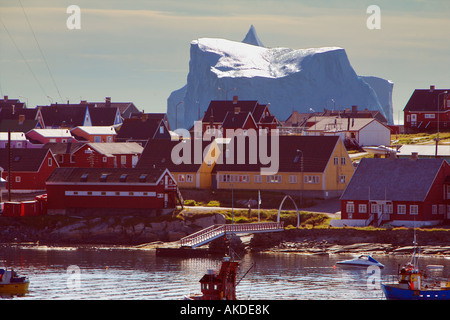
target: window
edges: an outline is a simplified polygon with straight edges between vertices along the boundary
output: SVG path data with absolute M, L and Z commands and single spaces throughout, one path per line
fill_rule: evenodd
M 110 143 L 112 142 L 112 137 L 111 136 L 107 136 L 107 142 Z
M 406 214 L 406 205 L 397 205 L 397 214 Z
M 437 205 L 432 205 L 432 214 L 437 214 L 438 213 L 437 210 Z
M 53 163 L 52 160 L 52 158 L 48 158 L 48 166 L 51 167 Z
M 254 183 L 262 183 L 262 176 L 260 175 L 255 175 L 254 178 Z
M 107 178 L 109 174 L 108 173 L 104 173 L 102 174 L 101 174 L 100 178 L 100 182 L 106 182 L 107 180 Z
M 319 184 L 320 182 L 320 176 L 316 175 L 305 175 L 304 178 L 304 183 L 311 184 Z
M 347 213 L 354 213 L 354 211 L 355 207 L 353 202 L 347 202 L 346 209 Z
M 297 183 L 297 176 L 295 175 L 289 175 L 289 183 L 295 183 L 293 184 Z
M 435 118 L 435 114 L 425 114 L 425 119 L 434 119 Z
M 378 211 L 378 207 L 376 203 L 372 203 L 371 206 L 371 213 L 377 213 Z
M 86 182 L 88 178 L 88 174 L 84 174 L 80 177 L 80 181 L 82 182 Z
M 267 183 L 281 183 L 282 179 L 281 175 L 268 175 L 267 178 Z
M 147 174 L 141 174 L 139 178 L 139 182 L 146 182 L 147 176 Z
M 178 177 L 178 182 L 185 182 L 185 178 L 184 174 L 179 174 Z
M 105 164 L 107 161 L 107 157 L 102 157 L 102 160 Z
M 345 184 L 346 182 L 346 176 L 344 175 L 340 175 L 339 178 L 339 183 L 341 184 Z
M 95 136 L 94 138 L 94 142 L 98 143 L 101 142 L 101 136 Z
M 440 204 L 439 207 L 439 214 L 444 214 L 445 212 L 445 205 L 444 204 Z
M 418 205 L 410 205 L 410 214 L 413 215 L 417 215 L 418 213 Z
M 334 157 L 333 159 L 334 161 L 334 165 L 338 165 L 339 163 L 339 158 L 338 157 Z
M 20 176 L 16 176 L 15 178 L 15 182 L 18 183 L 22 182 L 21 181 L 21 177 Z
M 127 163 L 127 157 L 124 155 L 122 155 L 121 158 L 121 164 L 123 165 Z
M 122 182 L 126 182 L 127 178 L 127 174 L 122 174 L 120 177 L 119 181 Z
M 346 158 L 345 157 L 341 157 L 341 165 L 345 165 L 346 163 Z
M 160 126 L 159 129 L 159 133 L 162 134 L 164 133 L 164 126 Z
M 367 213 L 367 205 L 365 204 L 359 204 L 359 209 L 358 207 L 359 213 Z
M 186 182 L 188 182 L 192 183 L 193 181 L 193 175 L 191 174 L 187 174 L 186 177 Z

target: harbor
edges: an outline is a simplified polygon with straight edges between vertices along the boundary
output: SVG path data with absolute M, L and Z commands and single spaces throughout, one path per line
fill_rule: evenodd
M 22 275 L 30 278 L 29 293 L 13 299 L 34 300 L 65 300 L 69 299 L 82 300 L 181 300 L 184 296 L 198 292 L 200 287 L 199 281 L 208 269 L 217 269 L 221 262 L 221 257 L 197 257 L 185 258 L 156 256 L 155 251 L 131 249 L 118 246 L 114 247 L 53 247 L 25 245 L 21 246 L 2 246 L 1 265 L 14 265 L 16 270 Z M 255 265 L 236 288 L 236 299 L 242 300 L 385 300 L 380 282 L 390 280 L 392 276 L 397 274 L 399 264 L 403 264 L 409 259 L 409 255 L 373 255 L 385 266 L 378 275 L 370 275 L 365 268 L 341 268 L 336 266 L 336 262 L 357 256 L 352 254 L 310 255 L 275 253 L 250 253 L 242 257 L 238 277 L 248 270 L 254 262 Z M 421 260 L 421 265 L 443 265 L 441 278 L 450 277 L 450 259 L 442 257 L 424 256 Z

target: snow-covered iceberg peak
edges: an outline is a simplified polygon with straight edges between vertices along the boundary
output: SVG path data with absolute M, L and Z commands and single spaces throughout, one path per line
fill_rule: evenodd
M 257 34 L 255 28 L 252 24 L 248 32 L 242 42 L 245 43 L 257 46 L 264 47 L 263 43 L 262 43 Z
M 360 110 L 367 109 L 380 111 L 392 124 L 392 83 L 384 79 L 358 76 L 350 64 L 345 49 L 338 47 L 329 47 L 302 49 L 278 48 L 268 48 L 257 45 L 215 38 L 202 38 L 191 42 L 189 69 L 186 85 L 172 93 L 168 99 L 168 108 L 167 112 L 171 128 L 183 127 L 189 129 L 195 121 L 202 117 L 211 100 L 230 100 L 236 94 L 240 100 L 257 100 L 262 104 L 270 104 L 270 110 L 280 120 L 285 121 L 294 110 L 308 114 L 309 110 L 322 111 L 326 108 L 346 109 L 356 105 Z M 250 38 L 256 35 L 254 28 L 250 28 Z

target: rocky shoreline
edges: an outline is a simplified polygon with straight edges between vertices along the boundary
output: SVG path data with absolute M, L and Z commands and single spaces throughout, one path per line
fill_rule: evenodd
M 414 248 L 413 244 L 414 234 L 414 230 L 410 229 L 378 230 L 366 230 L 347 228 L 332 228 L 328 229 L 303 229 L 287 230 L 282 233 L 261 235 L 256 233 L 250 242 L 249 247 L 252 252 L 291 253 L 304 254 L 358 254 L 367 253 L 380 255 L 381 254 L 411 254 Z M 416 230 L 416 238 L 420 247 L 420 253 L 424 255 L 433 255 L 446 257 L 450 257 L 450 230 Z
M 86 246 L 92 245 L 119 246 L 140 249 L 174 248 L 179 247 L 179 239 L 211 225 L 225 223 L 225 217 L 221 214 L 186 216 L 182 219 L 162 220 L 139 218 L 128 216 L 121 217 L 69 218 L 36 217 L 34 221 L 26 221 L 21 219 L 1 217 L 0 222 L 0 243 L 4 244 L 23 243 L 52 246 L 81 245 Z M 414 230 L 406 228 L 377 230 L 352 228 L 302 228 L 298 229 L 288 229 L 283 232 L 262 233 L 241 237 L 243 247 L 248 252 L 259 252 L 309 254 L 332 254 L 361 253 L 384 254 L 410 254 L 413 249 Z M 450 257 L 450 229 L 439 229 L 433 230 L 419 229 L 415 232 L 422 254 Z

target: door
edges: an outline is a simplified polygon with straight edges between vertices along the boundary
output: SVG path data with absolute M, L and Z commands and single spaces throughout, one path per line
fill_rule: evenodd
M 416 126 L 417 124 L 417 114 L 411 114 L 411 126 Z

